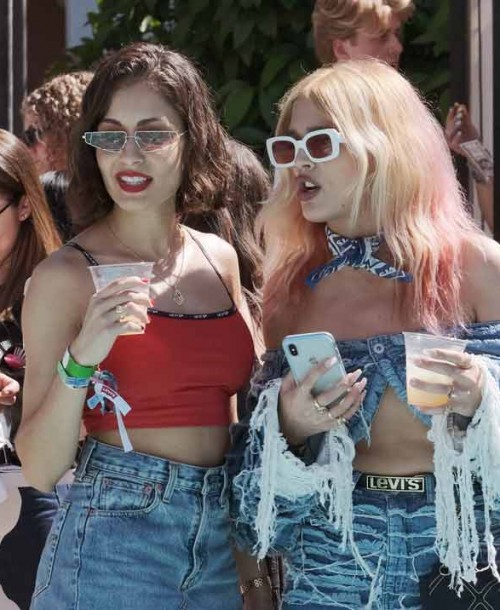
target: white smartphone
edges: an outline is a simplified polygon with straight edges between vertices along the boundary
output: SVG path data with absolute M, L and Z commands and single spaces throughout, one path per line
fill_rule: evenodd
M 312 368 L 326 359 L 333 357 L 337 357 L 337 363 L 320 377 L 315 384 L 311 393 L 314 396 L 330 389 L 345 377 L 346 373 L 340 354 L 333 336 L 327 332 L 317 332 L 292 335 L 287 335 L 281 343 L 293 377 L 296 383 L 300 383 L 307 375 Z

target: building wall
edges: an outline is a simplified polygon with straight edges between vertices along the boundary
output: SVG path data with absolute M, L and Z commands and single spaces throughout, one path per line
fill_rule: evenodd
M 479 130 L 484 144 L 493 153 L 494 114 L 493 91 L 493 0 L 469 0 L 469 17 L 470 71 L 469 75 L 470 105 L 472 120 Z M 480 220 L 479 208 L 475 201 L 475 215 Z
M 83 37 L 91 37 L 91 31 L 90 27 L 87 23 L 87 13 L 96 10 L 97 6 L 96 0 L 66 0 L 66 47 L 70 48 L 78 45 Z

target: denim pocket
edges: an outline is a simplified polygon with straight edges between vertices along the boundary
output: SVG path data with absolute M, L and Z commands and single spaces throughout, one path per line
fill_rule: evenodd
M 63 501 L 54 519 L 42 553 L 38 569 L 34 593 L 33 597 L 37 596 L 48 587 L 50 583 L 57 549 L 70 504 L 69 502 Z
M 149 482 L 136 480 L 114 474 L 106 472 L 98 477 L 97 486 L 97 493 L 92 513 L 103 514 L 110 516 L 134 516 L 152 510 L 156 504 L 156 490 L 154 484 Z

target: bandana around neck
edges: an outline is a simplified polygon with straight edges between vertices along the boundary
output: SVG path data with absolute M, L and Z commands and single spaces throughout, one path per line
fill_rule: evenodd
M 363 269 L 380 277 L 407 282 L 411 282 L 413 278 L 409 273 L 397 269 L 381 260 L 374 255 L 385 240 L 382 235 L 378 236 L 355 238 L 350 238 L 339 235 L 326 226 L 325 231 L 329 248 L 335 257 L 325 264 L 318 267 L 311 272 L 306 279 L 306 283 L 309 287 L 313 288 L 324 278 L 346 266 L 358 269 Z

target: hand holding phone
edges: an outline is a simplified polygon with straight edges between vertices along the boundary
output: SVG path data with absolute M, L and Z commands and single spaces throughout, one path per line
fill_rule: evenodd
M 365 394 L 366 379 L 360 379 L 362 371 L 359 369 L 347 375 L 333 336 L 326 332 L 319 332 L 285 336 L 282 343 L 285 355 L 290 366 L 291 374 L 285 377 L 281 387 L 279 412 L 281 429 L 290 446 L 300 444 L 309 436 L 332 429 L 346 422 L 359 408 Z
M 315 383 L 311 393 L 314 396 L 332 388 L 345 378 L 346 372 L 339 352 L 333 336 L 327 332 L 317 332 L 293 335 L 289 335 L 284 338 L 282 344 L 284 352 L 294 379 L 297 384 L 301 383 L 313 368 L 321 362 L 335 357 L 337 362 L 320 377 Z

